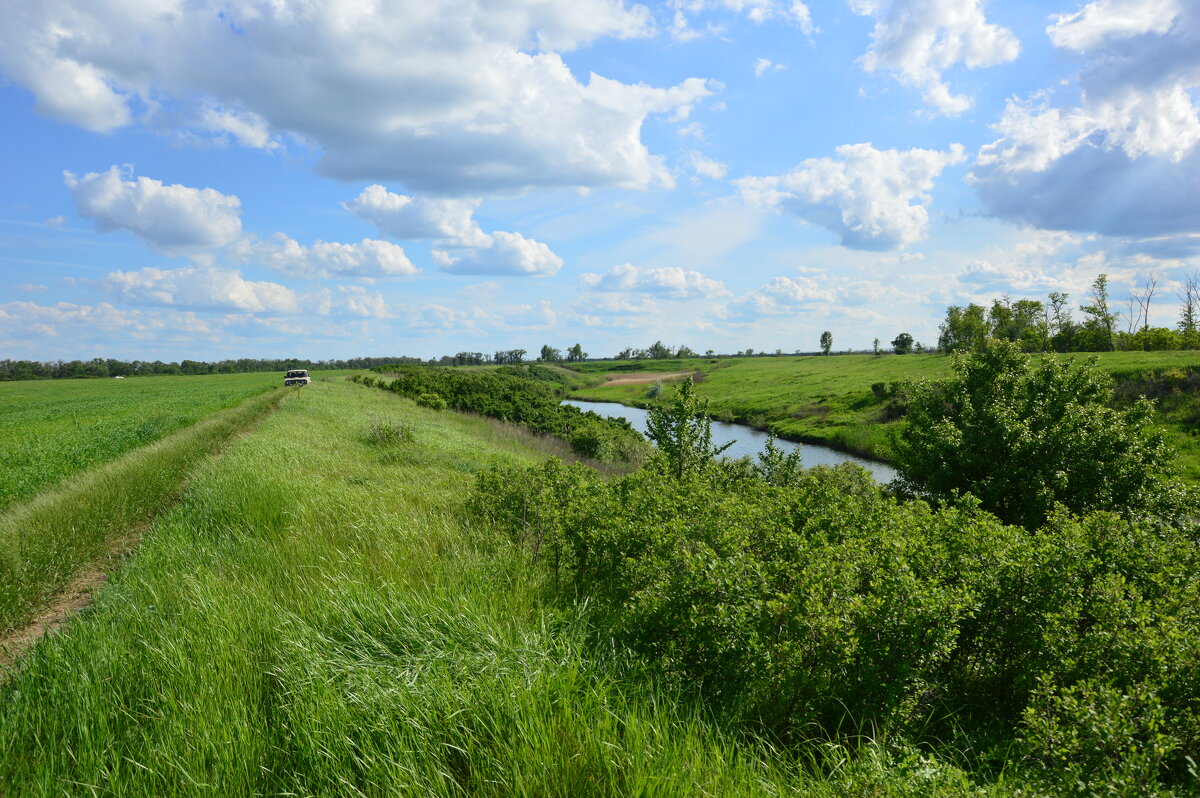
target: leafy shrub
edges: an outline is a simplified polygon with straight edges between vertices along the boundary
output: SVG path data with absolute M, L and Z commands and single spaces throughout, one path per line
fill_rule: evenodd
M 907 424 L 893 443 L 894 460 L 905 487 L 920 494 L 941 498 L 968 491 L 980 499 L 984 507 L 1006 521 L 1034 528 L 1044 522 L 1058 502 L 1075 512 L 1099 510 L 1172 512 L 1158 500 L 1168 493 L 1161 479 L 1171 457 L 1160 432 L 1151 424 L 1153 409 L 1147 401 L 1139 401 L 1124 409 L 1110 409 L 1111 380 L 1090 361 L 1082 365 L 1048 356 L 1032 369 L 1029 357 L 1007 341 L 988 340 L 971 352 L 954 356 L 955 377 L 938 383 L 919 382 L 910 390 Z
M 426 408 L 439 411 L 447 409 L 447 402 L 439 394 L 427 392 L 422 392 L 417 395 L 414 400 L 418 405 Z
M 481 474 L 470 504 L 478 517 L 503 529 L 539 561 L 553 564 L 555 593 L 564 601 L 586 600 L 593 608 L 598 635 L 637 652 L 682 689 L 693 690 L 721 710 L 785 738 L 837 737 L 847 725 L 911 744 L 1018 755 L 1027 777 L 1051 794 L 1149 794 L 1195 783 L 1189 752 L 1200 750 L 1200 530 L 1187 517 L 1129 519 L 1104 511 L 1077 518 L 1059 507 L 1037 531 L 1003 523 L 968 495 L 937 508 L 887 494 L 854 465 L 803 470 L 796 454 L 785 455 L 770 443 L 758 460 L 715 461 L 697 402 L 684 388 L 662 425 L 683 455 L 658 454 L 650 466 L 608 485 L 587 469 L 554 461 L 528 468 L 509 467 Z
M 405 364 L 387 368 L 395 379 L 377 386 L 411 398 L 427 407 L 472 412 L 523 425 L 535 432 L 569 440 L 577 428 L 584 425 L 604 425 L 609 431 L 601 437 L 610 442 L 600 449 L 625 462 L 639 462 L 644 456 L 646 443 L 629 423 L 620 419 L 606 419 L 592 412 L 585 412 L 573 406 L 560 404 L 549 381 L 529 378 L 530 369 L 539 369 L 559 377 L 557 370 L 542 366 L 522 367 L 512 366 L 490 371 L 462 371 Z

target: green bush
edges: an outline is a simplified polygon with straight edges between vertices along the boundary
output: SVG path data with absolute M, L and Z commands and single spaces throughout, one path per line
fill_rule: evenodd
M 436 393 L 422 392 L 415 397 L 414 401 L 420 406 L 434 410 L 445 410 L 448 406 L 446 400 Z
M 1096 367 L 1094 358 L 1082 364 L 1048 355 L 1035 368 L 1013 343 L 989 339 L 971 352 L 954 356 L 954 378 L 935 383 L 921 382 L 912 386 L 907 402 L 907 422 L 893 443 L 893 458 L 905 487 L 919 494 L 942 499 L 968 491 L 980 499 L 984 508 L 1006 521 L 1034 528 L 1046 521 L 1057 503 L 1079 513 L 1102 509 L 1123 512 L 1177 513 L 1181 508 L 1164 505 L 1174 490 L 1162 480 L 1171 456 L 1160 431 L 1152 424 L 1153 406 L 1140 400 L 1123 409 L 1111 409 L 1111 379 Z
M 801 470 L 793 459 L 770 451 L 757 461 L 725 461 L 682 472 L 651 466 L 608 485 L 589 470 L 552 461 L 535 467 L 494 470 L 481 475 L 471 503 L 480 519 L 498 526 L 552 567 L 559 599 L 590 604 L 599 639 L 616 642 L 649 661 L 663 679 L 703 697 L 713 708 L 783 739 L 841 738 L 849 728 L 946 752 L 969 750 L 992 766 L 1016 767 L 1048 794 L 1144 794 L 1196 786 L 1187 756 L 1200 748 L 1200 537 L 1194 525 L 1097 513 L 1080 518 L 1059 510 L 1037 531 L 1003 523 L 968 496 L 939 508 L 890 496 L 855 466 Z

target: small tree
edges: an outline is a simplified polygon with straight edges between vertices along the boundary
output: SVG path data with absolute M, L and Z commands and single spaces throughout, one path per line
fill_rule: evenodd
M 704 468 L 731 445 L 733 440 L 719 447 L 712 444 L 711 423 L 708 414 L 708 400 L 695 394 L 693 381 L 689 378 L 677 386 L 672 402 L 665 405 L 655 405 L 650 408 L 647 421 L 647 435 L 663 455 L 665 467 L 668 473 L 680 478 L 686 473 Z
M 1158 430 L 1152 425 L 1152 405 L 1144 399 L 1121 411 L 1110 407 L 1111 378 L 1097 368 L 1094 358 L 1082 365 L 1048 356 L 1031 369 L 1030 358 L 1009 341 L 990 340 L 969 354 L 955 356 L 955 377 L 940 383 L 919 382 L 909 389 L 907 423 L 894 442 L 894 460 L 900 472 L 901 484 L 918 493 L 934 497 L 950 497 L 956 492 L 970 492 L 979 498 L 983 507 L 1008 522 L 1032 528 L 1039 526 L 1059 503 L 1078 513 L 1094 510 L 1135 511 L 1155 502 L 1170 455 Z
M 829 355 L 832 345 L 832 333 L 829 331 L 824 331 L 820 337 L 820 346 L 824 355 Z
M 1178 295 L 1181 302 L 1179 326 L 1182 340 L 1182 347 L 1186 349 L 1195 349 L 1200 348 L 1200 272 L 1194 272 L 1185 279 L 1184 288 Z
M 539 360 L 543 362 L 560 362 L 562 359 L 561 351 L 548 345 L 543 345 L 540 353 Z
M 914 341 L 913 336 L 903 331 L 891 342 L 895 353 L 899 355 L 909 354 L 912 350 Z
M 1110 310 L 1108 299 L 1108 279 L 1106 274 L 1099 274 L 1092 285 L 1091 292 L 1092 301 L 1090 305 L 1081 306 L 1081 310 L 1087 318 L 1076 338 L 1082 337 L 1082 346 L 1077 347 L 1086 351 L 1111 351 L 1115 348 L 1114 337 L 1117 315 Z
M 566 358 L 568 362 L 581 362 L 587 359 L 588 354 L 582 350 L 581 344 L 577 343 L 576 344 L 568 348 Z
M 873 351 L 875 356 L 879 357 L 883 354 L 880 346 L 880 340 L 877 336 L 873 340 Z
M 666 359 L 672 357 L 672 350 L 660 340 L 650 346 L 646 351 L 648 357 L 652 359 Z

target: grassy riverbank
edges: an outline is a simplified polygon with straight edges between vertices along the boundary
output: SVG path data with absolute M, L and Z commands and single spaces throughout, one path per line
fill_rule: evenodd
M 588 376 L 689 372 L 699 376 L 698 392 L 709 399 L 714 418 L 748 424 L 794 440 L 817 442 L 876 459 L 888 460 L 891 429 L 898 421 L 901 403 L 893 387 L 908 380 L 937 379 L 950 375 L 950 357 L 942 355 L 835 355 L 671 360 L 595 361 L 572 365 Z M 1178 398 L 1173 404 L 1164 401 L 1160 419 L 1178 453 L 1181 473 L 1192 482 L 1200 483 L 1200 396 Z M 1136 383 L 1149 374 L 1200 369 L 1200 352 L 1114 352 L 1098 354 L 1099 365 L 1120 383 Z M 570 395 L 574 398 L 647 406 L 655 389 L 651 384 L 598 385 L 574 389 Z

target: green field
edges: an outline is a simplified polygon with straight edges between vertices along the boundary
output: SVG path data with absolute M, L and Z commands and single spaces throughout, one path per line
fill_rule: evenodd
M 706 496 L 702 481 L 639 494 L 615 480 L 629 469 L 592 477 L 613 485 L 611 530 L 597 522 L 597 543 L 618 537 L 666 508 L 664 536 L 645 526 L 650 540 L 680 539 L 680 563 L 646 561 L 638 545 L 621 552 L 622 572 L 697 591 L 674 620 L 699 634 L 738 637 L 745 606 L 777 624 L 828 624 L 829 650 L 801 635 L 777 650 L 810 667 L 788 670 L 800 682 L 821 671 L 850 696 L 891 690 L 889 679 L 856 670 L 858 645 L 888 673 L 924 658 L 925 634 L 950 616 L 980 648 L 963 651 L 964 692 L 983 696 L 998 672 L 1057 673 L 1084 692 L 1062 692 L 1062 706 L 1029 715 L 1071 732 L 1072 761 L 1022 758 L 1019 739 L 956 732 L 957 695 L 914 692 L 935 714 L 882 731 L 867 704 L 833 724 L 771 730 L 738 713 L 736 696 L 721 704 L 677 675 L 702 662 L 664 658 L 670 625 L 639 627 L 640 649 L 613 635 L 603 591 L 571 593 L 555 568 L 473 510 L 474 502 L 502 499 L 488 468 L 534 465 L 571 451 L 564 442 L 479 416 L 435 410 L 338 376 L 295 390 L 262 391 L 200 421 L 47 486 L 0 517 L 0 630 L 29 617 L 78 569 L 104 559 L 115 537 L 136 530 L 138 539 L 85 610 L 0 671 L 0 795 L 784 796 L 995 796 L 1055 794 L 1060 772 L 1079 775 L 1082 795 L 1111 775 L 1122 780 L 1112 794 L 1138 796 L 1147 777 L 1162 796 L 1196 793 L 1179 763 L 1192 744 L 1160 724 L 1195 692 L 1195 555 L 1167 557 L 1166 538 L 1101 517 L 1070 527 L 1029 531 L 974 517 L 968 505 L 946 511 L 948 538 L 924 504 L 901 504 L 852 471 L 818 472 L 787 500 L 743 505 L 735 481 Z M 837 412 L 879 413 L 870 385 L 946 369 L 946 358 L 805 358 L 630 364 L 630 370 L 702 370 L 707 394 L 728 399 L 723 412 L 766 412 L 793 380 L 809 386 L 801 402 L 829 404 L 864 391 L 876 404 Z M 745 534 L 763 556 L 782 557 L 766 574 L 789 591 L 758 597 L 741 544 L 722 554 L 695 534 L 707 517 L 709 532 Z M 531 491 L 549 514 L 601 507 L 585 484 L 560 483 L 560 502 L 531 480 L 507 479 L 506 489 Z M 1067 605 L 1036 603 L 1056 586 L 1073 594 L 1053 640 L 1085 642 L 1060 657 L 1044 644 L 1041 620 Z M 1136 680 L 1110 704 L 1070 703 L 1106 699 L 1108 663 L 1120 663 Z M 771 516 L 788 502 L 813 515 L 804 529 Z M 221 377 L 173 377 L 187 388 L 221 385 Z M 651 593 L 637 593 L 638 607 L 674 612 Z M 95 382 L 96 397 L 120 395 L 127 385 Z M 540 542 L 540 525 L 521 512 L 512 517 Z M 1165 364 L 1127 359 L 1115 366 L 1142 371 Z M 853 617 L 888 619 L 901 620 L 857 629 Z M 613 364 L 589 364 L 581 384 Z M 642 384 L 625 390 L 628 401 L 646 393 Z M 766 633 L 755 645 L 773 651 Z
M 0 382 L 0 429 L 5 433 L 0 450 L 0 511 L 74 474 L 114 458 L 259 393 L 282 384 L 278 374 L 252 373 L 231 375 L 139 377 L 121 380 L 105 379 Z
M 874 394 L 872 384 L 947 377 L 950 373 L 950 356 L 916 354 L 904 356 L 855 355 L 623 361 L 595 361 L 573 365 L 586 375 L 597 377 L 607 374 L 636 375 L 641 372 L 699 372 L 698 392 L 709 399 L 714 418 L 745 423 L 790 439 L 823 443 L 862 455 L 887 460 L 891 426 L 888 411 L 891 398 Z M 1200 352 L 1113 352 L 1097 354 L 1100 367 L 1119 381 L 1139 380 L 1143 374 L 1180 368 L 1200 369 Z M 1200 483 L 1200 432 L 1186 407 L 1162 414 L 1172 444 L 1180 452 L 1180 470 L 1188 480 Z M 581 387 L 570 393 L 573 398 L 618 402 L 643 407 L 650 403 L 651 384 Z
M 403 795 L 424 796 L 813 795 L 876 794 L 889 784 L 954 792 L 968 784 L 961 770 L 914 753 L 868 742 L 827 747 L 828 760 L 845 762 L 826 776 L 713 720 L 697 703 L 676 699 L 634 660 L 590 639 L 586 608 L 559 611 L 543 605 L 538 574 L 519 550 L 461 521 L 460 509 L 476 472 L 493 464 L 533 462 L 546 456 L 510 430 L 482 419 L 425 410 L 387 393 L 339 382 L 319 383 L 290 396 L 276 413 L 199 471 L 175 508 L 162 517 L 84 615 L 30 652 L 0 688 L 0 783 L 12 795 Z M 412 433 L 399 444 L 380 443 L 380 424 L 398 425 Z

